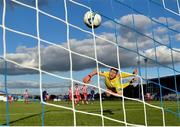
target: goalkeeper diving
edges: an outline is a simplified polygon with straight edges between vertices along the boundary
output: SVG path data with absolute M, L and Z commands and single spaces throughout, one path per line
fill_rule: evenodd
M 92 77 L 98 74 L 99 76 L 104 77 L 104 82 L 106 86 L 106 88 L 108 92 L 106 92 L 106 95 L 109 96 L 112 94 L 119 95 L 121 96 L 122 94 L 122 89 L 126 88 L 128 86 L 133 84 L 134 82 L 138 80 L 137 75 L 138 74 L 138 70 L 135 68 L 132 74 L 131 73 L 127 73 L 123 72 L 119 73 L 117 69 L 113 68 L 112 67 L 109 71 L 105 72 L 97 72 L 97 70 L 92 71 L 92 72 L 85 77 L 84 76 L 83 81 L 84 83 L 88 83 L 90 82 Z M 127 82 L 122 84 L 121 81 L 122 78 L 126 78 L 128 77 L 132 77 L 132 79 L 131 80 Z

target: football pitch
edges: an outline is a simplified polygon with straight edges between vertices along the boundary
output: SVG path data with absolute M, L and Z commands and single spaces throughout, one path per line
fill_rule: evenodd
M 9 125 L 18 126 L 42 126 L 42 119 L 45 126 L 74 126 L 74 117 L 73 111 L 57 107 L 50 106 L 44 105 L 44 106 L 38 102 L 30 102 L 29 104 L 25 104 L 22 102 L 14 102 L 9 105 Z M 103 113 L 104 117 L 104 126 L 124 126 L 124 114 L 122 106 L 121 100 L 116 101 L 103 101 L 102 106 L 104 111 L 101 112 L 100 104 L 97 100 L 92 104 L 85 105 L 81 104 L 75 107 L 77 111 L 75 114 L 76 118 L 76 126 L 102 126 L 102 118 L 100 114 Z M 124 105 L 126 109 L 126 122 L 132 124 L 145 125 L 144 110 L 144 106 L 142 103 L 131 101 L 125 101 Z M 147 122 L 147 126 L 163 126 L 163 119 L 162 110 L 148 106 L 146 104 Z M 165 124 L 168 126 L 180 126 L 180 121 L 177 115 L 165 110 Z M 0 125 L 6 125 L 6 103 L 0 101 Z M 176 102 L 170 101 L 164 101 L 164 107 L 171 111 L 178 112 L 178 110 Z M 71 103 L 65 102 L 47 102 L 54 104 L 68 107 L 72 108 Z M 161 104 L 157 101 L 151 101 L 150 104 L 158 106 Z M 98 115 L 85 114 L 81 112 L 86 112 L 95 114 L 99 114 Z M 42 111 L 44 111 L 44 115 L 42 115 Z

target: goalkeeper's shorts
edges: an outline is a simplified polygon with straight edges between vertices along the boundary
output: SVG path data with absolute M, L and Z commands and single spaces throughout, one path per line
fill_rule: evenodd
M 118 93 L 122 91 L 122 89 L 117 87 L 110 87 L 112 88 L 108 87 L 106 88 L 108 89 L 115 93 Z

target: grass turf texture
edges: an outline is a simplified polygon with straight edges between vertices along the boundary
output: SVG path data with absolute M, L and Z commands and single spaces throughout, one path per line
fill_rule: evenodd
M 29 104 L 25 104 L 22 102 L 14 102 L 11 104 L 9 104 L 10 120 L 9 124 L 11 125 L 20 126 L 18 125 L 27 126 L 32 125 L 41 126 L 42 124 L 42 120 L 41 122 L 42 116 L 41 114 L 42 110 L 42 104 L 41 104 L 37 102 L 30 102 Z M 71 126 L 74 124 L 73 119 L 73 112 L 70 110 L 55 107 L 44 105 L 44 125 L 50 126 L 54 125 L 59 126 Z M 125 101 L 126 114 L 126 118 L 128 123 L 145 125 L 144 118 L 144 113 L 143 104 L 138 102 L 132 101 Z M 103 101 L 103 112 L 104 116 L 115 119 L 120 121 L 124 121 L 124 118 L 121 100 L 117 101 Z M 101 126 L 102 124 L 102 118 L 99 116 L 89 115 L 78 112 L 76 112 L 76 120 L 77 126 Z M 150 126 L 156 125 L 157 126 L 162 126 L 163 122 L 162 111 L 159 109 L 154 108 L 146 105 L 147 115 L 147 124 Z M 76 110 L 78 110 L 86 112 L 99 114 L 101 113 L 99 101 L 95 101 L 93 104 L 85 105 L 80 104 L 79 106 L 76 106 Z M 176 115 L 170 112 L 166 111 L 165 112 L 165 119 L 166 125 L 171 126 L 180 126 L 180 121 Z M 0 102 L 0 125 L 6 125 L 6 103 L 2 102 Z M 177 105 L 177 103 L 172 101 L 165 101 L 164 106 L 170 110 L 175 111 L 173 112 L 178 112 Z M 104 118 L 105 127 L 106 126 L 122 126 L 125 124 L 118 122 L 112 121 L 106 118 Z M 63 102 L 48 102 L 54 104 L 68 107 L 72 107 L 71 103 Z M 157 101 L 151 101 L 153 102 L 148 102 L 154 105 L 159 105 L 161 104 Z

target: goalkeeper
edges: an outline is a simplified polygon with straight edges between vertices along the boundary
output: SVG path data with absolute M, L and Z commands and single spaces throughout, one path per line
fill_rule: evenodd
M 133 74 L 126 73 L 124 72 L 118 73 L 118 70 L 114 68 L 111 68 L 110 71 L 106 72 L 97 72 L 97 70 L 95 70 L 89 74 L 85 77 L 83 78 L 83 82 L 85 83 L 89 83 L 91 79 L 93 76 L 98 74 L 103 77 L 105 78 L 105 84 L 108 92 L 105 94 L 108 96 L 113 93 L 113 94 L 118 95 L 122 95 L 122 89 L 123 89 L 130 85 L 135 81 L 137 80 L 137 77 L 134 77 L 138 74 L 138 70 L 136 69 L 134 69 Z M 132 80 L 129 81 L 123 84 L 121 84 L 121 78 L 126 78 L 128 77 L 133 77 Z

